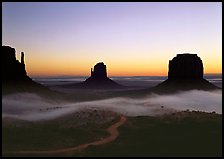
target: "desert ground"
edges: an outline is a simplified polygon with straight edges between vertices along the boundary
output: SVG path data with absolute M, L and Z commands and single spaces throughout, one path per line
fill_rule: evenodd
M 64 93 L 63 90 L 54 94 L 60 98 L 52 98 L 52 95 L 37 93 L 19 93 L 3 95 L 2 133 L 2 156 L 74 156 L 78 157 L 91 156 L 170 156 L 198 156 L 202 157 L 213 156 L 222 156 L 222 127 L 221 90 L 212 92 L 196 90 L 167 95 L 146 94 L 147 90 L 142 91 L 129 88 L 125 90 L 101 91 L 76 91 Z M 66 94 L 62 98 L 61 94 Z
M 153 117 L 145 116 L 130 117 L 124 116 L 119 116 L 118 114 L 100 111 L 95 110 L 75 113 L 69 115 L 45 122 L 41 121 L 35 122 L 20 120 L 15 120 L 8 118 L 3 118 L 2 134 L 3 140 L 2 144 L 3 156 L 204 156 L 222 156 L 222 116 L 214 113 L 206 113 L 194 111 L 192 112 L 186 111 Z M 83 116 L 87 116 L 79 118 L 78 116 Z M 105 117 L 104 121 L 101 117 Z

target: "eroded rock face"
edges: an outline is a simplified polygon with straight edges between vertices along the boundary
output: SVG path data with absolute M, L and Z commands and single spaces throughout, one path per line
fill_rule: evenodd
M 91 77 L 96 78 L 107 78 L 106 64 L 105 66 L 103 62 L 99 62 L 101 63 L 97 63 L 94 67 L 94 69 L 93 71 L 91 67 Z
M 91 69 L 91 77 L 90 77 L 84 81 L 83 86 L 87 88 L 100 89 L 104 89 L 119 88 L 122 86 L 118 84 L 109 78 L 107 77 L 107 73 L 106 66 L 103 62 L 99 62 L 101 63 L 97 63 L 94 67 L 94 70 Z
M 201 59 L 196 55 L 198 54 L 192 54 L 186 53 L 184 54 L 179 54 L 171 60 L 169 62 L 169 66 L 168 79 L 154 87 L 153 90 L 155 92 L 169 93 L 181 90 L 193 90 L 191 89 L 205 90 L 220 89 L 205 79 L 203 77 L 203 64 Z
M 107 76 L 107 72 L 106 65 L 102 62 L 98 63 L 94 66 L 94 69 L 91 69 L 91 76 L 88 78 L 83 82 L 75 84 L 67 85 L 69 88 L 86 89 L 118 89 L 123 88 L 123 86 L 115 82 L 109 78 Z
M 29 92 L 48 91 L 48 89 L 40 84 L 33 81 L 27 74 L 25 67 L 24 57 L 24 53 L 22 51 L 21 53 L 21 61 L 20 63 L 17 59 L 16 61 L 16 53 L 15 49 L 9 46 L 2 46 L 2 53 L 1 51 L 2 57 L 2 94 L 7 94 L 21 92 Z
M 173 59 L 169 61 L 169 66 L 168 79 L 203 79 L 203 64 L 201 59 L 196 55 L 198 54 L 192 54 L 187 53 L 183 54 L 177 54 L 177 56 L 173 58 Z
M 24 59 L 24 54 L 22 51 L 21 56 L 21 63 L 17 60 L 16 59 L 15 49 L 11 47 L 7 46 L 2 46 L 2 80 L 5 81 L 20 81 L 29 80 L 29 76 L 28 78 L 25 68 Z

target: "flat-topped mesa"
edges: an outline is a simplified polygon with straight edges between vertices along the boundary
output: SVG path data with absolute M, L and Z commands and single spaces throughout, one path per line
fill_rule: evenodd
M 203 77 L 203 72 L 204 74 L 202 60 L 195 54 L 183 53 L 185 54 L 179 54 L 171 60 L 170 59 L 169 64 L 168 79 L 154 87 L 153 90 L 154 91 L 159 93 L 163 92 L 174 92 L 180 90 L 190 90 L 194 89 L 205 90 L 220 89 L 205 79 Z
M 91 77 L 96 78 L 107 78 L 107 74 L 106 65 L 105 66 L 103 62 L 99 62 L 101 63 L 97 63 L 94 67 L 94 71 L 91 67 Z
M 169 66 L 168 79 L 203 79 L 203 64 L 201 59 L 195 54 L 183 53 L 185 54 L 177 54 L 177 56 L 173 58 L 173 59 L 169 61 Z

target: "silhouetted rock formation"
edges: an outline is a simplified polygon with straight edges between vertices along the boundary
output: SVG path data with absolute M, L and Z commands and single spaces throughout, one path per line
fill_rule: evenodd
M 106 64 L 105 66 L 103 62 L 99 62 L 101 63 L 97 63 L 94 67 L 94 69 L 93 71 L 91 67 L 91 76 L 92 78 L 96 78 L 100 79 L 103 78 L 107 78 Z
M 94 67 L 94 69 L 91 68 L 91 77 L 90 77 L 83 82 L 81 83 L 76 84 L 72 84 L 73 89 L 74 88 L 78 88 L 95 89 L 115 89 L 124 87 L 122 85 L 118 84 L 109 78 L 108 79 L 107 74 L 106 65 L 102 62 L 99 63 L 97 63 Z M 70 87 L 71 85 L 66 85 Z
M 15 49 L 8 46 L 2 46 L 2 78 L 3 82 L 10 81 L 14 82 L 17 81 L 29 81 L 31 80 L 27 75 L 25 68 L 24 58 L 24 54 L 25 53 L 21 52 L 21 64 L 17 59 L 16 61 Z
M 169 66 L 168 79 L 160 84 L 153 88 L 153 90 L 158 91 L 166 92 L 170 92 L 180 90 L 187 90 L 196 89 L 203 90 L 220 89 L 203 78 L 203 64 L 201 59 L 196 55 L 198 54 L 191 54 L 187 53 L 185 54 L 179 54 L 171 60 L 169 62 Z
M 186 53 L 188 54 L 177 54 L 177 56 L 173 58 L 173 59 L 169 61 L 169 67 L 168 78 L 171 79 L 202 79 L 203 77 L 203 64 L 201 59 L 196 55 L 198 54 L 190 54 Z
M 2 46 L 2 80 L 3 92 L 4 94 L 5 90 L 16 91 L 16 90 L 25 91 L 29 90 L 31 87 L 39 88 L 45 88 L 45 87 L 35 82 L 28 76 L 27 75 L 25 68 L 24 58 L 24 54 L 25 53 L 21 52 L 21 63 L 17 60 L 16 59 L 15 49 L 9 46 Z

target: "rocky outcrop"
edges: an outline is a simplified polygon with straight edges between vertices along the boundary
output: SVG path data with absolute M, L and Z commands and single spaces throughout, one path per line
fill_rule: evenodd
M 168 79 L 161 83 L 152 89 L 156 92 L 172 92 L 180 90 L 188 90 L 195 89 L 204 90 L 219 89 L 219 88 L 212 84 L 210 82 L 203 78 L 203 64 L 201 59 L 196 55 L 198 54 L 191 54 L 188 53 L 184 54 L 179 54 L 171 60 L 170 59 L 169 64 Z
M 16 61 L 15 49 L 8 46 L 2 46 L 2 80 L 3 82 L 10 81 L 27 81 L 31 80 L 27 75 L 25 68 L 24 58 L 24 54 L 25 53 L 21 52 L 21 64 L 17 59 Z
M 110 88 L 119 88 L 122 86 L 118 84 L 109 78 L 107 77 L 107 73 L 106 66 L 103 62 L 99 62 L 101 63 L 97 63 L 94 67 L 94 70 L 91 69 L 91 77 L 90 77 L 84 81 L 83 85 L 87 88 L 103 88 L 101 89 Z
M 198 54 L 191 54 L 188 53 L 184 54 L 177 54 L 177 56 L 173 58 L 173 59 L 169 61 L 169 67 L 168 78 L 171 79 L 202 79 L 203 77 L 203 64 L 201 59 L 196 55 Z
M 91 68 L 91 76 L 92 78 L 103 79 L 107 78 L 107 74 L 106 65 L 105 66 L 103 62 L 99 62 L 101 63 L 97 63 L 94 67 L 94 69 Z
M 2 46 L 2 87 L 3 85 L 2 92 L 4 93 L 8 93 L 20 91 L 25 91 L 41 89 L 46 89 L 45 87 L 33 81 L 27 74 L 25 67 L 24 56 L 24 52 L 21 52 L 21 61 L 20 63 L 17 59 L 16 61 L 16 50 L 13 48 L 9 46 Z
M 107 72 L 106 65 L 102 62 L 98 63 L 94 66 L 94 69 L 91 68 L 91 76 L 84 81 L 84 82 L 76 84 L 68 85 L 67 86 L 71 88 L 88 89 L 116 89 L 123 88 L 123 86 L 115 82 L 109 78 L 107 76 Z

